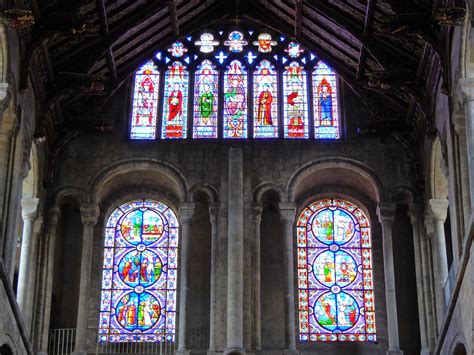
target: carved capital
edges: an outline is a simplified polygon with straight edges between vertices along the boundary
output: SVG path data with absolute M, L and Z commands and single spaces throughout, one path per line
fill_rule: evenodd
M 422 219 L 424 215 L 424 206 L 421 204 L 412 203 L 409 207 L 408 214 L 411 224 L 413 225 L 420 222 Z
M 80 207 L 81 216 L 81 220 L 83 225 L 88 225 L 86 224 L 94 225 L 98 222 L 97 221 L 100 211 L 99 212 L 99 207 L 95 204 L 81 204 Z
M 459 80 L 460 89 L 462 94 L 463 103 L 465 104 L 471 101 L 474 101 L 474 78 L 465 78 Z
M 179 207 L 179 219 L 181 223 L 189 223 L 193 216 L 196 207 L 196 203 L 181 203 Z
M 217 220 L 219 212 L 219 204 L 217 203 L 211 203 L 209 206 L 209 212 L 211 225 L 213 225 L 217 224 Z
M 376 212 L 378 217 L 381 224 L 386 223 L 393 223 L 395 215 L 396 205 L 396 204 L 388 202 L 382 202 L 377 206 L 377 210 Z
M 59 220 L 60 214 L 60 209 L 58 208 L 51 208 L 47 213 L 47 231 L 51 233 L 55 231 Z
M 446 199 L 430 199 L 429 201 L 430 211 L 431 217 L 435 220 L 439 220 L 443 222 L 444 223 L 447 217 L 447 211 L 449 204 L 448 200 Z
M 283 202 L 278 204 L 279 208 L 280 216 L 281 221 L 285 223 L 293 223 L 295 219 L 296 207 L 294 203 L 289 203 Z
M 32 220 L 36 219 L 37 215 L 39 200 L 38 198 L 22 198 L 21 200 L 22 214 L 22 218 L 24 221 L 30 219 L 28 220 Z
M 454 130 L 455 130 L 457 134 L 462 134 L 466 129 L 466 125 L 465 114 L 463 113 L 458 112 L 458 113 L 453 114 L 453 120 Z
M 262 211 L 262 207 L 261 203 L 253 203 L 251 207 L 252 219 L 252 221 L 256 224 L 260 224 L 261 220 Z

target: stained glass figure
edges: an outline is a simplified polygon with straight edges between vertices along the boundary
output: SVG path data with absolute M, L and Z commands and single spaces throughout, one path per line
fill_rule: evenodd
M 204 33 L 200 35 L 200 40 L 195 42 L 195 45 L 200 47 L 200 51 L 203 53 L 210 53 L 214 51 L 214 47 L 218 45 L 219 45 L 219 41 L 214 40 L 214 36 L 212 34 L 208 33 Z
M 189 76 L 185 66 L 179 62 L 174 62 L 165 73 L 165 84 L 163 108 L 162 129 L 162 138 L 167 139 L 186 138 L 188 102 L 188 86 Z
M 308 138 L 309 134 L 308 125 L 308 112 L 307 89 L 307 82 L 306 73 L 303 67 L 297 62 L 293 62 L 285 68 L 283 75 L 283 93 L 285 102 L 284 105 L 284 138 Z
M 133 104 L 131 121 L 130 138 L 133 139 L 145 139 L 147 140 L 154 139 L 156 135 L 156 122 L 158 102 L 159 74 L 158 70 L 152 61 L 149 61 L 141 67 L 135 74 L 135 79 L 133 97 Z
M 229 51 L 236 53 L 241 52 L 242 52 L 244 45 L 245 47 L 248 43 L 245 39 L 244 41 L 244 36 L 242 32 L 238 31 L 234 31 L 229 34 L 228 38 L 229 39 L 224 42 L 224 45 L 229 46 Z
M 299 43 L 293 41 L 289 43 L 287 49 L 285 49 L 285 51 L 288 55 L 289 57 L 294 58 L 298 58 L 303 51 L 304 53 L 304 49 L 302 49 Z
M 188 50 L 181 41 L 175 41 L 168 50 L 168 52 L 170 52 L 173 57 L 178 58 L 183 56 Z
M 217 118 L 218 106 L 218 102 L 217 98 L 218 94 L 218 73 L 213 64 L 208 60 L 204 60 L 195 73 L 194 94 L 194 105 L 193 128 L 193 138 L 217 138 L 217 128 L 218 122 Z
M 142 199 L 123 204 L 112 212 L 106 224 L 101 300 L 99 323 L 99 342 L 159 342 L 164 340 L 173 341 L 175 336 L 176 294 L 178 255 L 178 223 L 175 213 L 166 205 L 155 200 Z
M 229 65 L 224 75 L 224 112 L 223 116 L 224 124 L 224 138 L 247 138 L 247 74 L 240 61 L 234 60 Z
M 297 249 L 299 320 L 299 339 L 304 342 L 323 341 L 376 341 L 376 335 L 372 264 L 371 235 L 369 218 L 359 207 L 345 200 L 333 198 L 318 201 L 307 206 L 301 213 L 297 222 Z
M 314 133 L 316 139 L 339 139 L 339 111 L 338 106 L 337 83 L 336 74 L 331 68 L 321 61 L 316 64 L 313 74 L 314 125 Z
M 272 48 L 272 46 L 274 46 L 278 43 L 275 41 L 273 41 L 271 35 L 267 33 L 260 33 L 258 37 L 258 41 L 254 41 L 252 45 L 258 46 L 258 51 L 262 53 L 267 53 L 271 52 Z
M 254 138 L 278 138 L 278 102 L 277 77 L 275 69 L 268 60 L 262 60 L 256 69 L 253 75 L 254 113 L 254 118 L 253 122 L 254 126 Z

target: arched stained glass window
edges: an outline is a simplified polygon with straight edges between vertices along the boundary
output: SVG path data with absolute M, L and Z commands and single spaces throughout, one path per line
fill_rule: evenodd
M 338 101 L 337 82 L 336 75 L 333 70 L 320 60 L 315 67 L 313 74 L 313 89 L 314 111 L 314 133 L 316 139 L 335 139 L 339 138 L 339 112 Z
M 267 60 L 262 60 L 254 72 L 253 77 L 254 109 L 254 118 L 253 122 L 254 128 L 254 138 L 278 138 L 278 101 L 277 78 L 276 72 L 273 65 Z
M 369 219 L 359 207 L 345 200 L 330 198 L 312 203 L 301 212 L 297 222 L 297 252 L 299 315 L 299 332 L 301 341 L 376 341 L 376 336 L 372 266 L 371 233 Z
M 295 61 L 285 68 L 283 75 L 284 122 L 284 138 L 308 138 L 309 134 L 308 123 L 308 106 L 306 80 L 307 82 L 306 72 L 301 64 Z
M 164 336 L 169 340 L 174 340 L 175 332 L 176 294 L 178 251 L 178 223 L 175 213 L 166 205 L 157 201 L 146 199 L 140 199 L 123 204 L 112 212 L 106 224 L 103 272 L 99 327 L 99 342 L 153 342 L 162 341 Z
M 188 102 L 188 94 L 189 76 L 186 68 L 181 62 L 174 62 L 166 72 L 165 77 L 164 99 L 163 106 L 162 131 L 162 138 L 167 139 L 186 138 Z
M 248 127 L 247 116 L 247 74 L 241 62 L 237 60 L 233 60 L 228 67 L 224 75 L 224 111 L 223 115 L 224 125 L 224 138 L 236 138 L 238 139 L 247 138 Z
M 153 62 L 149 61 L 141 67 L 135 74 L 132 110 L 131 118 L 130 139 L 154 139 L 156 135 L 156 122 L 158 102 L 159 82 L 159 72 Z
M 218 121 L 217 117 L 218 107 L 218 73 L 213 64 L 208 60 L 204 60 L 195 73 L 194 94 L 194 105 L 193 128 L 193 138 L 217 138 L 218 130 L 217 132 Z

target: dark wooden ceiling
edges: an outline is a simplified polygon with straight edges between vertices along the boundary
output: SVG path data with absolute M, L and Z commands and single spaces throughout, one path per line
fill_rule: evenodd
M 21 64 L 22 72 L 21 85 L 25 85 L 28 72 L 33 73 L 35 88 L 42 101 L 43 114 L 38 125 L 38 134 L 45 134 L 52 145 L 70 132 L 87 129 L 106 130 L 110 122 L 99 122 L 97 118 L 111 96 L 130 76 L 143 59 L 152 55 L 158 49 L 169 45 L 175 38 L 204 27 L 238 21 L 252 25 L 264 26 L 294 38 L 331 65 L 366 107 L 370 115 L 361 125 L 366 127 L 365 133 L 398 132 L 408 144 L 425 135 L 431 113 L 433 95 L 442 77 L 449 80 L 448 61 L 450 26 L 437 22 L 435 14 L 442 8 L 458 5 L 458 0 L 199 0 L 35 0 L 32 5 L 37 19 L 35 26 L 21 32 L 26 44 Z M 449 93 L 450 88 L 446 83 L 445 90 Z

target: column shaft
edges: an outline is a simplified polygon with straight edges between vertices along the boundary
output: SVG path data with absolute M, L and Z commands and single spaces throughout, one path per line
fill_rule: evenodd
M 229 152 L 228 191 L 228 274 L 227 297 L 227 346 L 226 353 L 244 352 L 243 345 L 243 243 L 243 153 L 240 148 L 232 147 Z
M 80 283 L 78 309 L 76 332 L 75 347 L 74 354 L 85 354 L 87 351 L 87 339 L 88 313 L 90 278 L 91 270 L 93 239 L 94 229 L 99 213 L 98 206 L 94 205 L 81 205 L 80 208 L 83 227 L 82 253 L 81 260 L 81 266 Z
M 211 226 L 211 268 L 210 291 L 210 326 L 209 349 L 211 351 L 215 351 L 217 346 L 216 341 L 216 314 L 217 302 L 216 295 L 217 291 L 218 261 L 218 254 L 219 250 L 218 239 L 218 213 L 219 209 L 217 205 L 209 207 L 209 211 Z
M 468 166 L 470 185 L 470 202 L 474 201 L 474 79 L 470 78 L 460 80 L 460 84 L 464 97 L 464 110 L 466 113 L 466 132 L 467 154 Z
M 261 350 L 261 271 L 260 230 L 262 208 L 260 204 L 255 204 L 252 209 L 253 250 L 252 267 L 253 271 L 252 273 L 253 281 L 253 302 L 255 306 L 254 308 L 253 345 L 256 350 Z

